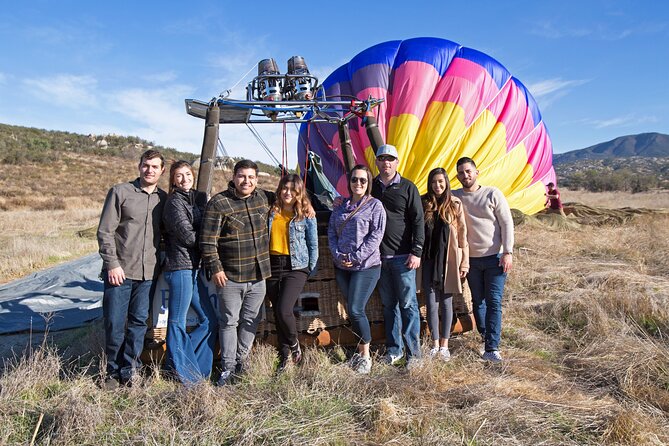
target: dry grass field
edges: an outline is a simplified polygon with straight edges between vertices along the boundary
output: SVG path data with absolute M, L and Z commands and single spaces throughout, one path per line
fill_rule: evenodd
M 427 361 L 423 367 L 409 371 L 375 362 L 370 376 L 356 376 L 342 363 L 343 349 L 307 349 L 305 364 L 278 377 L 273 374 L 274 352 L 269 345 L 256 345 L 249 372 L 240 383 L 221 389 L 205 383 L 186 389 L 149 372 L 142 385 L 111 393 L 99 390 L 94 384 L 101 342 L 100 329 L 86 328 L 54 345 L 49 343 L 6 362 L 0 376 L 0 444 L 282 444 L 375 444 L 560 445 L 605 444 L 658 445 L 669 443 L 669 214 L 639 215 L 626 223 L 554 229 L 534 220 L 516 228 L 516 254 L 505 297 L 502 351 L 506 361 L 495 366 L 480 362 L 478 337 L 472 332 L 452 341 L 453 359 L 447 363 Z M 108 183 L 85 199 L 63 197 L 64 210 L 35 210 L 13 204 L 0 217 L 2 251 L 15 250 L 3 259 L 1 281 L 63 259 L 95 250 L 95 241 L 76 238 L 77 231 L 94 226 Z M 596 205 L 668 208 L 666 194 L 609 195 L 563 191 L 564 200 Z M 51 253 L 46 260 L 34 259 L 13 271 L 8 265 L 21 256 L 34 257 L 34 244 Z
M 136 178 L 138 174 L 136 165 L 127 159 L 110 157 L 98 159 L 65 152 L 63 160 L 43 165 L 4 166 L 0 174 L 0 284 L 23 276 L 47 267 L 97 251 L 97 244 L 93 227 L 97 226 L 104 198 L 111 185 Z M 222 171 L 217 171 L 213 192 L 220 191 L 230 179 L 230 174 Z M 277 181 L 274 177 L 263 177 L 260 182 L 261 186 L 273 190 Z M 160 187 L 168 189 L 167 172 L 161 179 Z
M 100 344 L 100 331 L 85 330 L 75 350 L 69 352 L 46 346 L 7 364 L 0 378 L 0 444 L 27 444 L 34 437 L 38 444 L 352 444 L 669 444 L 669 215 L 638 216 L 628 224 L 555 231 L 535 222 L 517 228 L 517 254 L 505 297 L 502 365 L 493 366 L 479 362 L 477 337 L 471 332 L 453 341 L 454 357 L 450 363 L 430 362 L 412 372 L 375 363 L 371 376 L 357 376 L 341 363 L 342 349 L 306 349 L 306 364 L 279 377 L 273 376 L 274 352 L 270 346 L 258 345 L 254 350 L 250 371 L 240 383 L 223 389 L 204 384 L 187 389 L 149 373 L 142 386 L 111 393 L 98 390 L 93 383 Z M 93 353 L 80 356 L 82 346 L 88 346 Z
M 423 367 L 410 371 L 375 363 L 370 377 L 357 376 L 343 364 L 344 348 L 307 349 L 305 364 L 278 377 L 274 375 L 274 350 L 266 345 L 256 345 L 249 373 L 236 385 L 218 389 L 206 383 L 187 389 L 161 378 L 159 373 L 148 373 L 142 385 L 109 394 L 95 387 L 102 333 L 98 325 L 67 333 L 5 361 L 0 373 L 0 444 L 310 444 L 465 444 L 469 445 L 528 444 L 669 444 L 669 214 L 651 214 L 601 226 L 545 224 L 545 220 L 530 220 L 516 229 L 516 254 L 505 297 L 502 365 L 493 366 L 480 362 L 478 337 L 472 332 L 452 341 L 453 360 L 448 363 L 426 361 Z M 96 240 L 90 237 L 109 185 L 136 177 L 136 166 L 122 158 L 96 162 L 70 153 L 64 160 L 45 165 L 6 167 L 0 173 L 0 283 L 97 250 Z M 609 208 L 669 208 L 669 193 L 596 193 L 562 190 L 564 201 Z M 228 180 L 219 173 L 214 188 L 220 190 Z M 262 187 L 273 189 L 276 179 L 263 182 Z
M 560 191 L 563 202 L 575 202 L 584 204 L 590 206 L 609 208 L 621 208 L 625 207 L 638 208 L 661 209 L 669 209 L 669 190 L 661 189 L 635 194 L 628 192 L 592 192 L 581 190 L 573 190 L 565 189 Z

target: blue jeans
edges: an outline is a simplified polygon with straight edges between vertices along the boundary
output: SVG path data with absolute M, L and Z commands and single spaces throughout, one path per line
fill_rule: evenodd
M 141 366 L 140 356 L 142 352 L 147 328 L 147 322 L 153 285 L 153 280 L 140 280 L 126 279 L 120 286 L 111 286 L 108 281 L 107 272 L 103 271 L 104 282 L 103 305 L 103 311 L 105 335 L 105 351 L 107 359 L 106 375 L 127 382 Z
M 210 300 L 206 288 L 198 276 L 198 270 L 165 271 L 164 276 L 169 286 L 168 315 L 167 338 L 166 337 L 167 353 L 166 368 L 174 373 L 176 377 L 184 384 L 196 382 L 203 379 L 208 379 L 211 374 L 217 329 L 217 317 Z M 188 308 L 192 308 L 198 320 L 198 324 L 190 333 L 186 332 Z
M 222 365 L 223 371 L 238 372 L 243 369 L 243 365 L 249 354 L 256 334 L 257 327 L 261 317 L 260 310 L 266 294 L 266 284 L 265 280 L 241 283 L 228 280 L 225 286 L 217 289 L 219 316 L 219 339 L 221 347 Z
M 408 268 L 405 264 L 407 260 L 406 256 L 382 260 L 381 276 L 378 287 L 383 307 L 387 354 L 397 357 L 403 356 L 403 349 L 402 334 L 407 348 L 407 358 L 415 357 L 421 358 L 420 343 L 420 316 L 416 293 L 416 271 Z
M 369 344 L 371 341 L 371 331 L 369 322 L 365 310 L 366 306 L 377 283 L 381 274 L 381 267 L 373 267 L 369 269 L 358 271 L 351 271 L 335 268 L 335 274 L 337 283 L 342 293 L 347 301 L 347 311 L 354 333 L 361 338 L 362 344 Z
M 502 299 L 505 282 L 507 275 L 499 264 L 501 255 L 493 255 L 484 257 L 470 257 L 470 268 L 467 279 L 472 295 L 473 311 L 478 330 L 485 339 L 485 351 L 498 351 L 501 338 L 502 316 Z

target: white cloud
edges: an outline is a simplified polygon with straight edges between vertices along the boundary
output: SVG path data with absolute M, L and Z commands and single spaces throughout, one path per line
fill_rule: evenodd
M 554 78 L 532 83 L 527 85 L 528 90 L 530 91 L 543 110 L 551 106 L 554 102 L 568 94 L 572 89 L 585 84 L 589 82 L 589 80 L 568 80 L 560 78 Z
M 183 99 L 192 95 L 192 88 L 176 84 L 157 89 L 128 89 L 115 92 L 107 97 L 106 101 L 110 109 L 125 116 L 130 119 L 128 126 L 120 133 L 138 136 L 164 146 L 194 153 L 200 153 L 204 131 L 204 120 L 187 115 Z M 219 138 L 231 156 L 248 158 L 274 164 L 245 125 L 227 125 L 219 125 Z M 262 138 L 276 157 L 281 161 L 282 135 L 282 126 L 278 124 L 265 124 L 255 126 Z M 293 167 L 297 161 L 295 153 L 296 139 L 294 127 L 288 126 L 289 166 Z
M 200 153 L 204 131 L 204 121 L 186 114 L 184 98 L 194 96 L 195 88 L 188 85 L 173 83 L 164 83 L 156 88 L 128 88 L 98 92 L 101 88 L 93 77 L 62 74 L 56 76 L 23 80 L 23 86 L 27 88 L 30 95 L 41 100 L 48 100 L 58 117 L 66 119 L 70 124 L 62 130 L 96 134 L 109 133 L 137 136 L 160 145 L 194 153 Z M 221 125 L 219 129 L 220 139 L 232 157 L 245 157 L 274 164 L 245 125 Z M 281 124 L 264 124 L 255 126 L 258 132 L 269 147 L 274 156 L 281 160 L 282 128 Z M 288 129 L 289 166 L 294 167 L 296 163 L 296 130 L 290 125 Z M 53 117 L 38 126 L 52 128 L 59 120 Z M 6 76 L 0 73 L 0 82 Z M 89 113 L 93 108 L 96 113 Z
M 558 93 L 561 91 L 567 90 L 584 84 L 590 81 L 586 80 L 567 80 L 560 78 L 553 78 L 529 84 L 527 87 L 535 98 L 536 99 Z
M 75 40 L 75 29 L 62 23 L 59 27 L 49 26 L 30 26 L 22 30 L 23 35 L 29 40 L 38 41 L 48 45 L 58 45 L 69 44 Z
M 142 76 L 142 80 L 143 79 L 149 82 L 162 83 L 172 82 L 176 80 L 178 76 L 174 71 L 165 71 L 167 72 L 149 74 Z
M 530 30 L 530 33 L 536 35 L 547 38 L 556 39 L 568 37 L 575 38 L 584 37 L 592 34 L 592 30 L 587 28 L 565 27 L 556 24 L 551 21 L 541 21 L 537 22 L 534 22 Z
M 587 125 L 593 126 L 594 128 L 599 129 L 618 127 L 630 127 L 641 124 L 651 123 L 655 123 L 659 121 L 658 117 L 649 115 L 639 116 L 631 114 L 614 117 L 606 119 L 585 119 L 581 121 Z
M 162 88 L 152 89 L 133 88 L 113 92 L 106 97 L 106 103 L 110 110 L 125 116 L 127 123 L 127 127 L 124 133 L 135 135 L 154 142 L 158 144 L 193 152 L 193 136 L 197 130 L 197 123 L 193 122 L 186 113 L 182 98 L 192 93 L 192 88 L 181 85 L 170 85 Z
M 37 98 L 48 101 L 53 105 L 62 106 L 72 108 L 88 108 L 96 106 L 96 96 L 95 89 L 97 85 L 96 79 L 91 76 L 83 75 L 85 76 L 62 74 L 49 77 L 27 79 L 22 82 L 29 89 L 31 94 Z
M 586 26 L 576 26 L 566 23 L 559 23 L 549 20 L 533 22 L 530 28 L 530 33 L 534 35 L 551 39 L 574 38 L 588 38 L 596 40 L 611 41 L 621 40 L 634 35 L 645 35 L 661 33 L 666 29 L 667 24 L 663 22 L 653 22 L 626 24 L 610 23 L 593 23 Z

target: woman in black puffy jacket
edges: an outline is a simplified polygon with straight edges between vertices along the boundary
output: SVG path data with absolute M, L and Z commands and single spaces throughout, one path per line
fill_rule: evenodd
M 193 168 L 187 161 L 174 161 L 170 169 L 170 192 L 164 209 L 163 220 L 166 231 L 166 260 L 163 274 L 169 286 L 167 340 L 167 356 L 166 367 L 181 383 L 190 384 L 202 379 L 208 379 L 211 373 L 217 329 L 217 317 L 208 295 L 207 289 L 199 275 L 200 255 L 197 242 L 206 200 L 206 194 L 192 189 L 194 182 Z M 187 325 L 196 325 L 189 334 L 186 330 Z M 192 312 L 189 316 L 189 307 Z

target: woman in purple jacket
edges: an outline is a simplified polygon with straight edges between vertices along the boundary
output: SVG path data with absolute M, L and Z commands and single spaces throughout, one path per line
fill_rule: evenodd
M 371 370 L 371 360 L 369 349 L 371 338 L 370 325 L 365 312 L 366 305 L 379 279 L 381 270 L 381 261 L 379 249 L 385 231 L 386 214 L 381 202 L 371 196 L 372 180 L 371 171 L 365 166 L 356 164 L 349 176 L 348 189 L 351 196 L 333 210 L 329 223 L 328 232 L 329 246 L 334 259 L 336 280 L 347 302 L 347 310 L 354 332 L 360 339 L 357 352 L 352 358 L 350 363 L 353 369 L 359 373 L 368 374 Z

